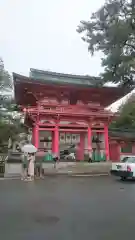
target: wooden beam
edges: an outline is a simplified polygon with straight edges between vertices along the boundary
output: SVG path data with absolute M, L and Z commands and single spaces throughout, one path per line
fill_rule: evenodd
M 43 128 L 39 126 L 39 131 L 54 131 L 56 129 L 54 128 Z

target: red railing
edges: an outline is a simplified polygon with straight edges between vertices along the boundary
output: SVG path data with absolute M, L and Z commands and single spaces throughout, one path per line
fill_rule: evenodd
M 33 114 L 60 114 L 69 115 L 69 114 L 74 115 L 78 115 L 95 116 L 101 116 L 105 117 L 110 116 L 114 116 L 114 114 L 113 113 L 108 111 L 101 108 L 102 109 L 92 109 L 88 106 L 84 105 L 84 106 L 77 105 L 73 105 L 71 106 L 54 106 L 56 107 L 48 106 L 49 107 L 45 106 L 30 107 L 26 109 L 26 112 Z

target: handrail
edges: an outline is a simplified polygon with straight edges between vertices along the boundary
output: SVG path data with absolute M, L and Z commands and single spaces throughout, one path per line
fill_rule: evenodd
M 44 114 L 42 113 L 49 114 L 51 113 L 56 114 L 70 114 L 68 113 L 75 115 L 88 115 L 88 116 L 92 115 L 97 116 L 97 115 L 100 116 L 98 115 L 105 116 L 113 116 L 114 114 L 110 112 L 111 113 L 102 111 L 98 112 L 90 111 L 83 109 L 80 111 L 78 111 L 74 109 L 70 108 L 72 109 L 66 109 L 62 108 L 53 110 L 54 109 L 49 108 L 51 109 L 42 110 L 44 109 L 40 110 L 42 109 L 28 109 L 27 112 L 30 113 L 34 113 L 39 114 L 37 113 Z
M 38 105 L 30 108 L 37 108 L 41 109 L 46 108 L 63 108 L 68 109 L 66 108 L 79 109 L 86 109 L 90 110 L 88 109 L 93 109 L 98 111 L 99 110 L 104 110 L 104 107 L 98 104 L 87 104 L 89 105 L 81 104 L 72 105 L 68 104 L 60 104 L 50 103 L 44 104 L 38 103 L 40 104 L 36 104 Z
M 62 103 L 55 102 L 51 102 L 51 100 L 47 100 L 46 102 L 46 98 L 45 100 L 42 100 L 37 103 L 37 105 L 45 107 L 43 106 L 54 106 L 63 107 L 71 105 L 69 104 L 70 103 L 65 101 L 65 104 L 64 102 Z M 87 103 L 89 104 L 82 103 L 78 103 L 74 105 L 71 106 L 74 107 L 81 107 L 94 108 L 99 108 L 97 109 L 102 108 L 104 107 L 102 106 L 98 103 Z M 37 107 L 36 105 L 35 107 Z
M 75 110 L 80 111 L 78 110 L 83 111 L 89 111 L 89 112 L 93 110 L 93 112 L 103 112 L 110 113 L 108 112 L 112 113 L 110 111 L 106 111 L 108 110 L 102 108 L 98 109 L 93 108 L 91 109 L 87 106 L 78 106 L 75 105 L 71 106 L 55 106 L 55 108 L 52 108 L 52 106 L 45 106 L 47 107 L 40 106 L 27 108 L 28 113 L 29 112 L 34 110 L 34 111 L 38 110 L 39 111 L 49 110 L 50 111 L 62 111 L 60 112 L 67 111 L 77 111 Z

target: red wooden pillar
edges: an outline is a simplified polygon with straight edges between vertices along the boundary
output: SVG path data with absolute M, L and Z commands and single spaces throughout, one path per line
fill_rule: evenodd
M 104 131 L 105 145 L 106 159 L 107 160 L 111 159 L 110 158 L 109 149 L 109 144 L 108 131 L 108 125 L 105 125 L 104 127 Z
M 54 144 L 53 146 L 54 150 L 53 148 L 55 154 L 58 156 L 59 156 L 59 129 L 57 123 L 54 130 L 54 137 L 53 141 L 54 139 L 53 144 Z
M 92 152 L 92 131 L 90 126 L 88 126 L 88 142 L 87 140 L 88 144 L 88 148 L 89 152 Z
M 55 149 L 54 148 L 54 131 L 52 131 L 52 152 L 53 154 Z
M 33 142 L 34 146 L 38 149 L 39 145 L 39 128 L 38 124 L 35 124 L 33 128 Z

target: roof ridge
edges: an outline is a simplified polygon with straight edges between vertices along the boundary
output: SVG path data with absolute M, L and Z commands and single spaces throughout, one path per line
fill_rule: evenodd
M 41 73 L 49 75 L 63 77 L 74 78 L 78 78 L 86 80 L 93 80 L 91 79 L 95 80 L 99 80 L 101 79 L 100 77 L 85 75 L 74 74 L 62 73 L 51 71 L 42 70 L 33 68 L 30 68 L 30 72 L 34 72 Z

